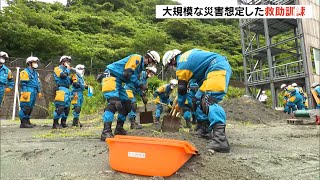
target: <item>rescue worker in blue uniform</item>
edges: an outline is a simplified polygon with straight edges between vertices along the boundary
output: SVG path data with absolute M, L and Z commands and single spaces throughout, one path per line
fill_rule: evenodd
M 302 95 L 303 100 L 303 104 L 305 109 L 307 109 L 308 105 L 306 92 L 305 94 L 303 88 L 298 86 L 297 83 L 292 83 L 292 85 L 291 86 L 295 88 L 298 93 L 300 93 L 301 97 Z
M 195 98 L 195 95 L 199 88 L 199 85 L 195 82 L 192 80 L 190 80 L 189 84 L 189 88 L 188 95 L 191 99 L 192 107 L 191 109 L 192 119 L 192 124 L 196 124 L 195 110 L 196 106 L 196 105 L 192 103 L 193 102 L 192 99 Z
M 282 89 L 282 94 L 281 94 L 283 97 L 283 103 L 282 103 L 284 108 L 284 112 L 287 113 L 287 111 L 289 108 L 287 106 L 288 99 L 290 98 L 290 94 L 287 89 L 287 85 L 286 84 L 282 84 L 280 87 L 281 91 Z
M 140 89 L 135 87 L 133 83 L 127 83 L 129 84 L 125 84 L 124 88 L 125 88 L 127 94 L 129 99 L 130 99 L 132 105 L 132 109 L 128 115 L 131 125 L 130 123 L 130 128 L 132 129 L 136 128 L 137 129 L 141 129 L 142 127 L 141 125 L 136 122 L 136 109 L 137 111 L 136 95 L 138 95 L 141 97 L 144 104 L 147 104 L 148 98 L 147 100 L 146 94 L 141 91 Z M 147 79 L 155 75 L 157 71 L 157 68 L 155 67 L 146 67 L 146 71 L 142 71 L 139 78 L 142 84 L 146 85 L 148 87 L 147 83 Z
M 0 51 L 0 107 L 1 107 L 4 100 L 4 94 L 7 93 L 11 92 L 14 86 L 14 81 L 12 73 L 10 69 L 4 65 L 5 61 L 9 59 L 9 57 L 7 53 L 2 51 Z
M 20 106 L 19 117 L 21 122 L 20 127 L 21 128 L 32 128 L 36 125 L 30 123 L 30 117 L 37 98 L 37 95 L 40 99 L 42 97 L 41 90 L 41 85 L 38 72 L 36 70 L 38 67 L 39 59 L 36 57 L 31 57 L 33 56 L 26 58 L 26 63 L 28 67 L 21 71 L 20 74 L 21 93 L 20 100 Z
M 286 108 L 285 111 L 286 112 L 289 114 L 290 114 L 297 110 L 297 109 L 302 110 L 304 110 L 305 109 L 303 103 L 303 97 L 301 95 L 294 87 L 290 86 L 287 89 L 290 94 L 290 96 L 287 102 Z
M 103 115 L 104 127 L 101 135 L 101 139 L 103 142 L 107 138 L 113 137 L 112 129 L 111 128 L 114 117 L 115 112 L 118 112 L 117 123 L 114 133 L 116 135 L 126 135 L 127 133 L 123 128 L 124 123 L 128 114 L 132 108 L 131 102 L 123 86 L 123 83 L 133 83 L 134 86 L 144 92 L 147 90 L 146 85 L 141 82 L 138 77 L 140 73 L 144 70 L 146 66 L 158 64 L 160 62 L 160 58 L 159 54 L 155 51 L 149 51 L 143 56 L 134 54 L 113 63 L 108 65 L 102 77 L 101 75 L 99 80 L 102 79 L 102 91 L 107 102 L 108 103 Z
M 54 116 L 53 121 L 53 129 L 55 129 L 59 128 L 59 120 L 61 117 L 61 127 L 64 128 L 68 127 L 66 121 L 70 111 L 71 98 L 73 98 L 69 89 L 71 83 L 70 70 L 73 69 L 70 65 L 71 61 L 71 57 L 69 56 L 65 56 L 65 55 L 60 58 L 59 63 L 60 61 L 60 65 L 54 68 L 54 77 L 56 84 L 56 89 L 55 91 L 56 93 L 54 101 L 55 108 L 56 108 L 53 115 Z
M 174 89 L 175 88 L 177 87 L 178 83 L 179 82 L 175 79 L 172 79 L 170 82 L 170 84 L 165 84 L 161 86 L 154 92 L 153 96 L 155 99 L 156 109 L 156 113 L 155 117 L 156 117 L 155 123 L 159 123 L 160 121 L 160 117 L 163 110 L 163 106 L 159 103 L 163 103 L 168 105 L 170 104 L 171 106 L 173 102 L 174 101 L 170 99 L 170 95 Z
M 191 111 L 192 113 L 192 98 L 190 93 L 189 92 L 191 91 L 188 91 L 186 100 L 183 109 L 182 107 L 183 116 L 186 122 L 186 128 L 191 128 L 192 126 L 191 121 L 192 115 Z
M 195 96 L 194 100 L 197 105 L 196 114 L 197 121 L 205 121 L 207 118 L 210 122 L 209 126 L 212 136 L 212 141 L 208 144 L 207 148 L 212 149 L 218 152 L 230 152 L 230 147 L 225 134 L 226 118 L 226 114 L 223 108 L 218 104 L 223 98 L 226 95 L 230 79 L 232 72 L 231 67 L 226 57 L 217 53 L 205 51 L 197 49 L 193 49 L 181 54 L 180 50 L 173 50 L 166 52 L 163 58 L 163 65 L 176 67 L 176 75 L 178 79 L 178 104 L 174 107 L 177 111 L 184 107 L 185 101 L 187 97 L 187 86 L 190 79 L 195 79 L 200 87 Z
M 314 83 L 310 86 L 314 89 L 311 90 L 314 98 L 316 102 L 316 109 L 320 109 L 320 87 L 319 83 L 316 82 Z
M 81 128 L 83 124 L 79 124 L 79 118 L 81 110 L 82 105 L 84 100 L 83 94 L 83 90 L 88 89 L 88 85 L 85 84 L 84 78 L 85 66 L 81 64 L 79 64 L 74 68 L 76 69 L 76 73 L 73 74 L 71 78 L 72 80 L 71 93 L 73 97 L 71 103 L 73 106 L 73 121 L 72 126 L 74 126 L 78 127 L 80 125 Z

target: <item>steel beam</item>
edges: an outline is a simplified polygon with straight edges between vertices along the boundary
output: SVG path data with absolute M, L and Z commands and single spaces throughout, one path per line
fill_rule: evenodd
M 246 59 L 247 59 L 245 55 L 245 48 L 246 50 L 245 43 L 245 39 L 244 41 L 245 36 L 244 29 L 242 25 L 242 19 L 239 19 L 240 28 L 241 36 L 242 52 L 243 57 L 243 61 L 244 77 L 244 83 L 246 91 L 246 94 L 249 95 L 248 81 L 247 76 L 247 64 Z
M 308 65 L 307 60 L 306 50 L 304 38 L 303 33 L 302 19 L 297 19 L 298 23 L 298 30 L 299 34 L 302 34 L 301 38 L 300 36 L 301 51 L 303 63 L 304 70 L 305 80 L 306 91 L 308 99 L 308 103 L 309 107 L 314 107 L 313 102 L 311 90 L 310 77 Z
M 276 106 L 276 102 L 275 89 L 273 79 L 274 81 L 273 66 L 272 57 L 270 43 L 271 45 L 271 39 L 270 39 L 267 19 L 263 19 L 264 24 L 265 36 L 266 40 L 267 54 L 269 70 L 269 74 L 270 78 L 269 80 L 271 93 L 272 97 L 272 108 L 275 108 Z

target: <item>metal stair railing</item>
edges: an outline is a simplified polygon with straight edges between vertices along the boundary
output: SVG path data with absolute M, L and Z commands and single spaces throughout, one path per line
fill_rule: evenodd
M 301 60 L 293 62 L 292 62 L 276 66 L 272 67 L 274 75 L 274 80 L 275 80 L 292 77 L 300 76 L 304 74 L 303 61 Z M 248 83 L 259 82 L 267 81 L 270 79 L 269 68 L 264 68 L 264 69 L 252 71 L 247 73 L 248 81 Z

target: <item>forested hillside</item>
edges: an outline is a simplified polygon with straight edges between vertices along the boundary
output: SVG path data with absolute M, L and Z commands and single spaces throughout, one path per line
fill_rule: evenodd
M 162 57 L 166 50 L 175 48 L 185 51 L 195 47 L 221 53 L 229 58 L 235 74 L 242 73 L 242 60 L 240 34 L 238 24 L 238 20 L 210 20 L 188 19 L 155 19 L 155 4 L 176 4 L 176 2 L 168 0 L 69 0 L 67 6 L 60 3 L 56 3 L 52 4 L 39 2 L 29 2 L 26 0 L 15 0 L 8 2 L 12 4 L 2 10 L 0 18 L 0 50 L 7 51 L 10 56 L 19 57 L 25 57 L 29 56 L 31 52 L 45 62 L 54 59 L 64 54 L 71 55 L 76 63 L 81 62 L 88 66 L 93 59 L 93 67 L 99 68 L 103 68 L 109 63 L 122 58 L 133 53 L 138 53 L 142 54 L 151 49 L 158 51 Z

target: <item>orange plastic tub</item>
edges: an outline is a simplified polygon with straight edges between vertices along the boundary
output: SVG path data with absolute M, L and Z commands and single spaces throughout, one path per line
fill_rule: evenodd
M 162 176 L 164 177 L 172 175 L 174 173 L 190 159 L 193 155 L 197 155 L 198 153 L 197 149 L 189 143 L 185 141 L 175 140 L 171 139 L 153 138 L 146 137 L 126 136 L 122 136 L 118 135 L 113 138 L 107 138 L 106 141 L 109 146 L 109 163 L 112 169 L 123 172 L 128 173 L 149 176 Z

